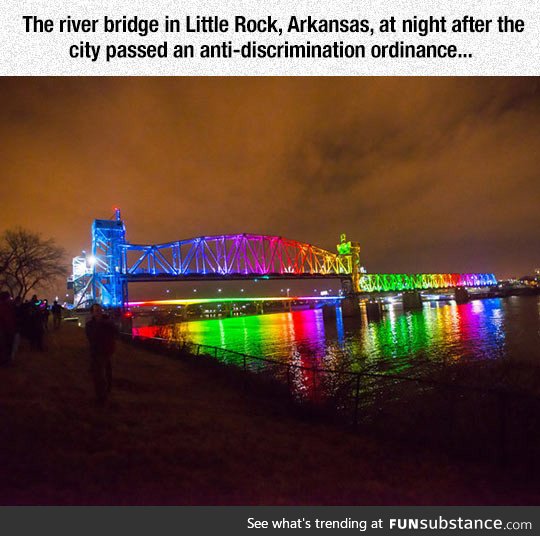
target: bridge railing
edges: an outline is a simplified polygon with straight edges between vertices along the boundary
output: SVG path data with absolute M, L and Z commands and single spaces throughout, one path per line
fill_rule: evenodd
M 220 347 L 183 341 L 173 341 L 156 337 L 135 336 L 125 332 L 124 339 L 152 350 L 158 350 L 174 357 L 184 356 L 209 357 L 244 371 L 242 385 L 257 389 L 263 384 L 274 384 L 295 404 L 309 409 L 330 420 L 340 422 L 359 431 L 396 442 L 396 449 L 405 446 L 428 446 L 455 454 L 468 459 L 490 460 L 502 465 L 517 465 L 529 472 L 540 470 L 537 454 L 540 444 L 540 398 L 532 395 L 434 380 L 426 378 L 367 371 L 338 370 L 306 366 L 271 358 L 259 357 Z

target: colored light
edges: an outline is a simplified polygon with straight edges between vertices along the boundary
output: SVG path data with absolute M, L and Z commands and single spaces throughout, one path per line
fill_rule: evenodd
M 157 300 L 141 301 L 128 302 L 128 306 L 132 307 L 143 306 L 159 306 L 182 305 L 188 305 L 212 303 L 217 303 L 252 302 L 270 302 L 293 301 L 318 301 L 329 300 L 333 301 L 343 299 L 343 297 L 331 296 L 327 297 L 303 296 L 298 296 L 294 297 L 253 297 L 231 298 L 210 298 L 188 299 Z
M 494 274 L 362 274 L 358 274 L 359 263 L 357 242 L 348 242 L 345 235 L 340 236 L 339 255 L 313 245 L 277 236 L 246 234 L 204 236 L 162 244 L 131 244 L 126 241 L 125 226 L 120 217 L 120 210 L 116 207 L 116 221 L 104 220 L 95 220 L 92 227 L 92 250 L 98 257 L 87 257 L 88 265 L 92 267 L 92 273 L 84 273 L 77 278 L 74 270 L 74 285 L 77 289 L 75 301 L 77 305 L 89 300 L 97 300 L 107 306 L 122 306 L 126 295 L 128 282 L 145 281 L 233 278 L 259 280 L 257 279 L 320 277 L 352 279 L 354 292 L 379 292 L 464 287 L 479 287 L 496 285 Z
M 454 274 L 365 274 L 361 275 L 359 284 L 361 292 L 396 292 L 412 290 L 442 289 L 460 287 L 483 287 L 496 285 L 497 281 L 494 274 L 485 273 L 463 274 Z
M 337 247 L 338 253 L 341 255 L 349 255 L 351 252 L 351 242 L 349 241 L 350 242 L 346 242 L 338 244 Z
M 346 334 L 340 309 L 336 310 L 336 325 L 323 321 L 322 311 L 318 309 L 268 315 L 241 316 L 223 319 L 197 320 L 165 326 L 134 327 L 134 335 L 191 341 L 256 356 L 280 360 L 301 367 L 312 367 L 336 370 L 376 370 L 380 364 L 384 364 L 382 370 L 389 374 L 406 373 L 409 368 L 414 374 L 435 363 L 454 361 L 483 355 L 491 359 L 494 353 L 498 354 L 505 347 L 501 299 L 483 300 L 484 311 L 476 314 L 473 302 L 458 306 L 454 304 L 406 314 L 396 313 L 392 307 L 379 322 L 364 322 L 355 327 L 353 332 Z M 290 380 L 292 387 L 299 396 L 316 397 L 337 387 L 333 380 L 328 383 L 317 381 L 309 370 L 296 369 L 291 372 Z M 241 354 L 218 354 L 217 358 L 243 367 Z M 253 362 L 252 367 L 265 368 L 264 362 Z M 474 341 L 476 350 L 470 353 L 470 341 Z

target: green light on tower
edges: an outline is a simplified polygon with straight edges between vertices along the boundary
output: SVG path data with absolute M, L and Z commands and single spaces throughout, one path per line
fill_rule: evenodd
M 350 255 L 351 253 L 351 242 L 346 240 L 346 234 L 344 233 L 340 235 L 340 242 L 337 246 L 337 248 L 338 254 L 343 255 Z

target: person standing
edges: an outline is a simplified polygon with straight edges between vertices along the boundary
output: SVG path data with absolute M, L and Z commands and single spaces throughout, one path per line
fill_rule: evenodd
M 10 296 L 9 292 L 4 291 L 0 293 L 0 365 L 6 366 L 11 364 L 12 351 L 17 331 L 17 324 L 15 308 Z
M 11 353 L 11 362 L 13 363 L 17 354 L 20 343 L 21 337 L 24 331 L 24 315 L 23 302 L 21 297 L 17 296 L 13 302 L 14 309 L 15 313 L 16 323 L 16 331 Z
M 43 328 L 44 332 L 48 331 L 48 328 L 50 312 L 49 308 L 48 301 L 47 299 L 43 299 L 40 307 L 42 316 Z
M 34 294 L 31 299 L 28 305 L 28 329 L 29 337 L 32 349 L 36 349 L 40 351 L 45 351 L 44 336 L 44 327 L 43 316 L 41 307 L 43 302 L 36 297 L 38 296 Z
M 58 302 L 57 300 L 54 300 L 52 307 L 51 305 L 51 310 L 53 318 L 53 325 L 54 329 L 56 329 L 60 328 L 62 319 L 62 312 L 63 308 L 62 307 Z
M 93 379 L 97 403 L 102 406 L 105 404 L 112 388 L 112 366 L 111 359 L 115 350 L 117 334 L 118 331 L 115 325 L 105 313 L 101 305 L 97 304 L 93 304 L 90 310 L 91 314 L 91 318 L 86 324 L 85 329 L 90 348 L 91 368 L 91 373 Z

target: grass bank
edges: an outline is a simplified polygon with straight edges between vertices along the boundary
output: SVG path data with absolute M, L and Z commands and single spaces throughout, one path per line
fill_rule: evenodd
M 405 450 L 396 442 L 379 442 L 300 415 L 283 401 L 238 388 L 221 367 L 187 361 L 175 361 L 120 342 L 114 361 L 114 389 L 110 405 L 104 409 L 94 407 L 84 332 L 74 325 L 65 324 L 60 331 L 49 334 L 47 353 L 33 353 L 24 345 L 13 368 L 0 369 L 0 503 L 5 504 L 359 504 L 539 504 L 538 486 L 497 473 L 493 467 L 450 462 L 441 455 L 425 449 Z

